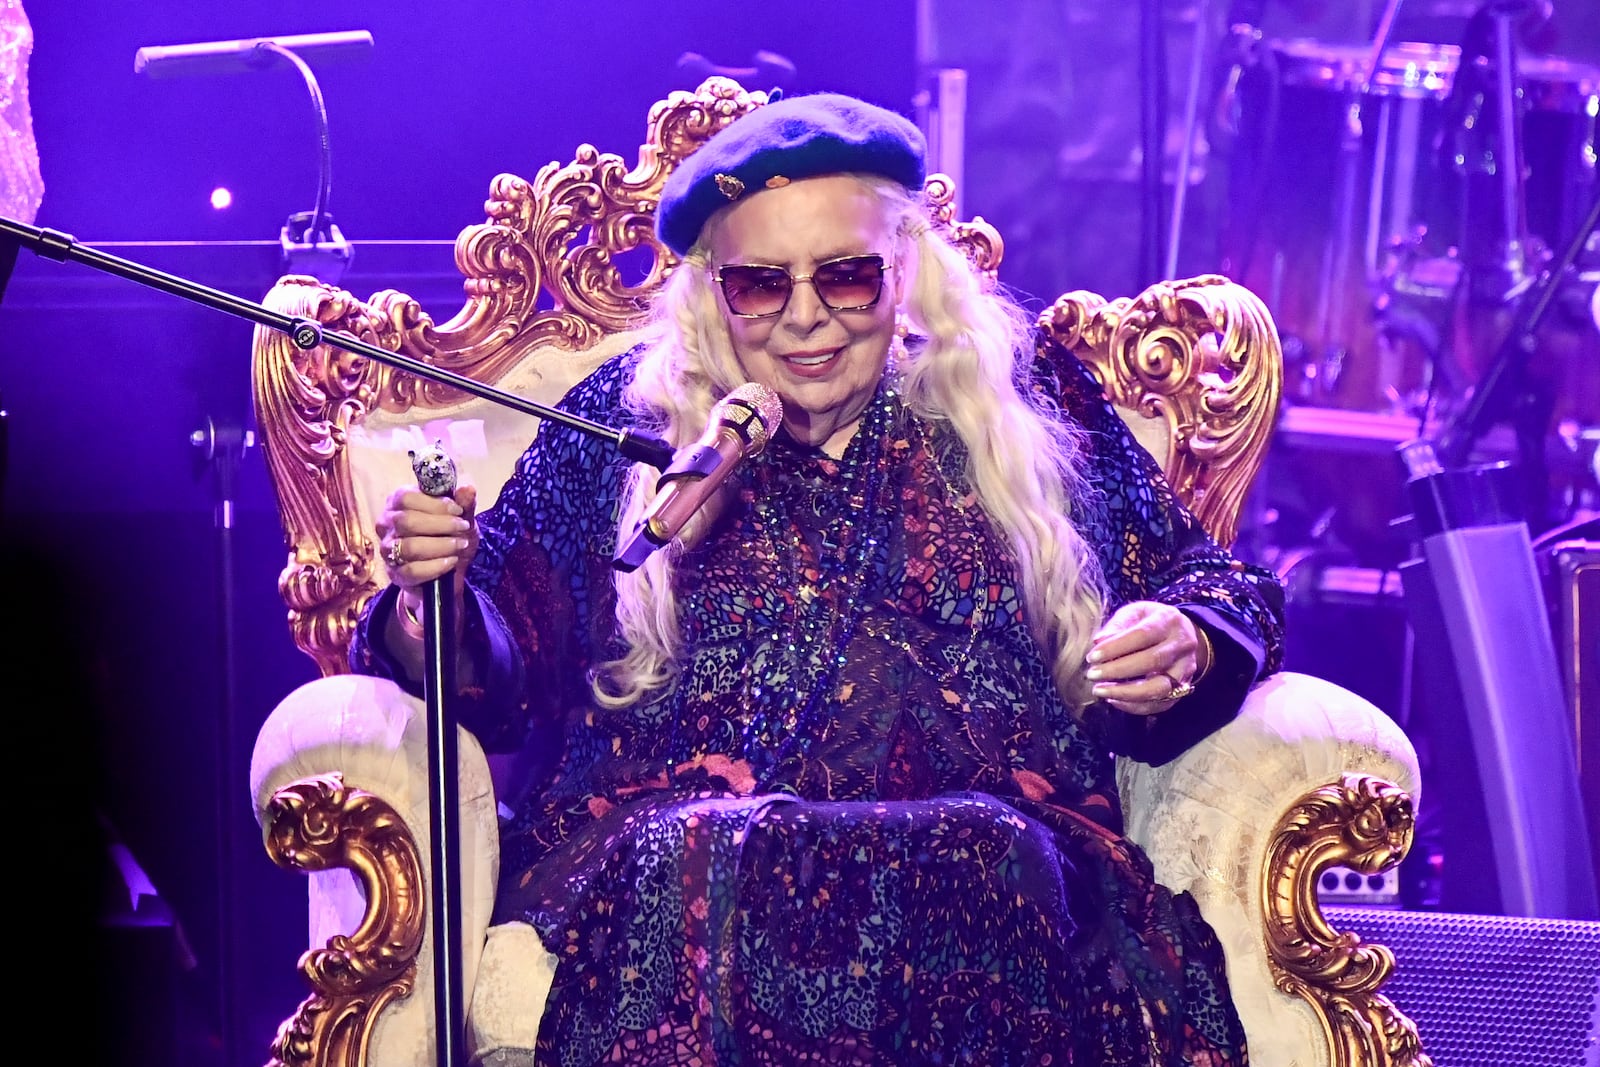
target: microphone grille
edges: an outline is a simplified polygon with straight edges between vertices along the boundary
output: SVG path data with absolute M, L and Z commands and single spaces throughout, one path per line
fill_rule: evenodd
M 759 383 L 750 382 L 741 385 L 728 394 L 718 406 L 737 406 L 747 409 L 753 418 L 742 420 L 744 433 L 749 442 L 749 455 L 755 455 L 762 451 L 782 419 L 782 402 L 777 393 L 769 387 Z

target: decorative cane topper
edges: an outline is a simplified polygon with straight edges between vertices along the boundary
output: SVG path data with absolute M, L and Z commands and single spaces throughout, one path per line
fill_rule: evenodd
M 457 470 L 454 461 L 443 449 L 442 442 L 436 440 L 433 445 L 420 451 L 412 450 L 408 452 L 419 489 L 427 495 L 434 497 L 444 497 L 452 495 L 457 486 Z

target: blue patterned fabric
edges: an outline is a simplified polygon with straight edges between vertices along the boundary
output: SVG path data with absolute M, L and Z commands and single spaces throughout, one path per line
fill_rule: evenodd
M 1131 717 L 1097 704 L 1080 720 L 1060 700 L 1024 617 L 1013 557 L 965 485 L 960 442 L 908 412 L 885 385 L 841 460 L 777 440 L 739 471 L 734 503 L 678 566 L 678 597 L 689 650 L 674 686 L 637 706 L 603 710 L 589 696 L 588 671 L 617 654 L 610 566 L 625 462 L 605 443 L 548 423 L 481 524 L 483 542 L 471 572 L 467 640 L 483 683 L 463 699 L 463 719 L 490 748 L 530 746 L 547 757 L 538 782 L 503 829 L 497 921 L 527 920 L 560 962 L 539 1037 L 545 1063 L 1243 1064 L 1246 1057 L 1217 942 L 1189 899 L 1155 884 L 1147 857 L 1124 838 L 1113 756 L 1165 761 L 1232 718 L 1253 681 L 1279 666 L 1282 594 L 1274 575 L 1234 561 L 1183 511 L 1080 364 L 1039 366 L 1039 398 L 1088 429 L 1091 493 L 1074 517 L 1099 556 L 1114 603 L 1153 598 L 1180 606 L 1208 630 L 1217 660 L 1195 693 L 1158 717 Z M 598 423 L 626 425 L 621 395 L 633 363 L 624 355 L 576 386 L 563 406 Z M 357 670 L 394 673 L 364 625 L 351 654 Z

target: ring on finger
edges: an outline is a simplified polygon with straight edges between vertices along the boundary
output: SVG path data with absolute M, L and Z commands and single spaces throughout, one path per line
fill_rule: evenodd
M 1181 700 L 1194 692 L 1194 685 L 1190 682 L 1180 682 L 1168 675 L 1168 679 L 1171 687 L 1167 699 L 1172 700 Z
M 397 538 L 391 542 L 385 558 L 391 571 L 397 569 L 404 565 L 405 561 L 401 549 L 401 539 Z

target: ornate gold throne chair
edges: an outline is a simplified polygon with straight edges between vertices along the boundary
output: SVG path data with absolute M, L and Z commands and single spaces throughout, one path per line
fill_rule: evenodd
M 386 582 L 372 527 L 374 510 L 393 487 L 412 480 L 406 450 L 440 438 L 488 505 L 537 426 L 536 420 L 326 347 L 300 352 L 283 335 L 262 329 L 254 341 L 253 377 L 259 424 L 291 555 L 279 581 L 294 638 L 323 674 L 287 696 L 260 730 L 252 762 L 252 794 L 271 858 L 309 875 L 310 945 L 299 965 L 312 990 L 272 1045 L 275 1063 L 386 1066 L 435 1063 L 427 891 L 429 780 L 424 706 L 387 682 L 346 674 L 345 649 L 360 606 Z M 1413 1027 L 1377 989 L 1394 963 L 1389 951 L 1331 929 L 1317 904 L 1317 877 L 1333 864 L 1372 872 L 1397 864 L 1409 846 L 1419 771 L 1412 746 L 1384 713 L 1350 692 L 1310 676 L 1282 673 L 1256 687 L 1237 721 L 1163 767 L 1118 761 L 1130 834 L 1148 851 L 1164 884 L 1191 892 L 1225 944 L 1232 986 L 1258 1066 L 1426 1064 Z M 531 183 L 506 174 L 493 180 L 485 223 L 465 229 L 455 245 L 467 301 L 449 322 L 437 323 L 405 294 L 384 290 L 365 300 L 305 277 L 283 277 L 266 298 L 270 307 L 547 403 L 632 340 L 646 300 L 675 260 L 653 240 L 652 209 L 669 170 L 723 124 L 767 98 L 716 77 L 654 105 L 636 164 L 582 145 L 571 163 L 547 165 Z M 1044 344 L 1064 346 L 1089 363 L 1182 495 L 1220 543 L 1231 543 L 1245 494 L 1264 456 L 1277 414 L 1282 359 L 1273 322 L 1254 295 L 1221 277 L 1199 277 L 1112 301 L 1084 292 L 1067 293 L 1042 317 Z M 528 1064 L 554 962 L 527 926 L 487 927 L 497 865 L 496 771 L 466 731 L 460 735 L 463 966 L 474 1060 L 488 1064 Z M 1003 248 L 992 226 L 952 219 L 953 188 L 937 174 L 927 184 L 940 221 L 985 270 L 995 271 Z M 643 279 L 629 286 L 616 265 L 625 253 L 649 257 Z

